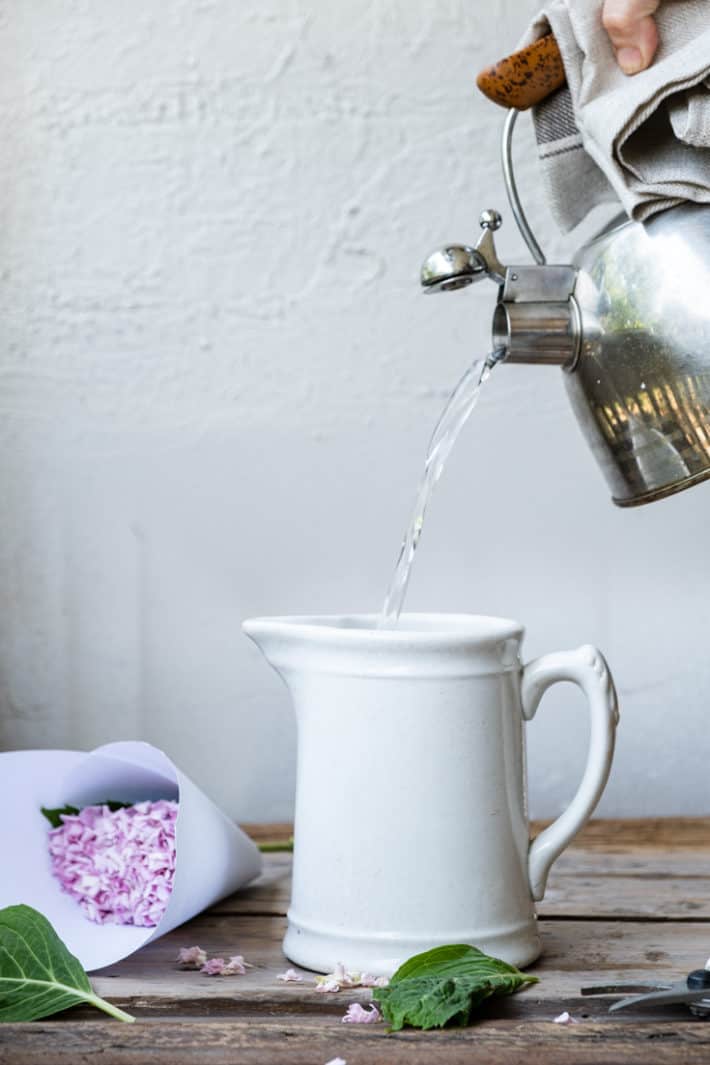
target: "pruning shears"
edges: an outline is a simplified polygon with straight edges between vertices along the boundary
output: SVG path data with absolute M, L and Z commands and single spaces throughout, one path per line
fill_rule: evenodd
M 613 984 L 584 987 L 580 990 L 583 996 L 625 994 L 624 998 L 608 1007 L 610 1013 L 633 1006 L 685 1004 L 695 1016 L 710 1019 L 710 969 L 700 969 L 690 972 L 686 978 L 678 981 L 632 981 Z

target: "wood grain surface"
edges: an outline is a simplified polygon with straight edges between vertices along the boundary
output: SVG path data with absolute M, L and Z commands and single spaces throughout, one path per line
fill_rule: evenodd
M 341 1019 L 349 1002 L 369 1002 L 371 992 L 362 989 L 330 995 L 315 994 L 312 974 L 304 973 L 304 983 L 281 983 L 275 977 L 289 965 L 281 953 L 290 885 L 291 855 L 267 854 L 261 880 L 117 965 L 91 976 L 97 991 L 136 1015 L 136 1025 L 122 1025 L 86 1008 L 76 1008 L 47 1021 L 0 1026 L 0 1065 L 68 1065 L 75 1062 L 105 1065 L 231 1065 L 277 1063 L 322 1065 L 338 1055 L 350 1065 L 412 1065 L 436 1063 L 581 1065 L 647 1061 L 649 1065 L 710 1063 L 710 1023 L 691 1016 L 683 1006 L 608 1015 L 610 999 L 580 998 L 580 987 L 586 984 L 667 976 L 675 979 L 704 964 L 710 952 L 710 820 L 594 822 L 554 866 L 547 896 L 539 908 L 545 955 L 534 968 L 541 982 L 516 996 L 491 1003 L 474 1026 L 440 1032 L 388 1034 L 384 1026 L 343 1025 Z M 174 962 L 179 947 L 197 944 L 216 955 L 242 954 L 255 966 L 243 977 L 213 978 L 178 970 Z M 287 825 L 248 827 L 259 840 L 288 839 L 292 829 Z M 563 1027 L 552 1022 L 563 1009 L 580 1023 Z

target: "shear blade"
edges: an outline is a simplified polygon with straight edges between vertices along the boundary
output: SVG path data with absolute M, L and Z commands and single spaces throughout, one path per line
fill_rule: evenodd
M 657 982 L 630 981 L 604 985 L 598 985 L 581 988 L 581 996 L 627 994 L 641 994 L 670 989 L 673 985 L 667 982 L 663 983 Z
M 635 1005 L 655 1005 L 690 1004 L 710 997 L 710 993 L 707 988 L 703 989 L 689 989 L 685 981 L 664 989 L 648 993 L 628 996 L 615 1003 L 609 1008 L 609 1012 L 614 1012 Z

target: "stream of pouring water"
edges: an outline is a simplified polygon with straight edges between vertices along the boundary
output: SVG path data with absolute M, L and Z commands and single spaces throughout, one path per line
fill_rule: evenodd
M 460 433 L 477 404 L 481 389 L 504 354 L 504 349 L 492 353 L 487 359 L 476 361 L 465 373 L 452 393 L 436 426 L 430 441 L 411 519 L 406 531 L 391 583 L 390 583 L 378 623 L 378 628 L 392 628 L 397 624 L 406 594 L 414 558 L 421 535 L 427 508 L 435 486 L 441 476 L 447 459 Z

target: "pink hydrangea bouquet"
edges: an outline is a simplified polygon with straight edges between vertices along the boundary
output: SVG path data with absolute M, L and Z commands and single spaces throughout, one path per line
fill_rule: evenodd
M 86 916 L 96 923 L 126 924 L 144 927 L 157 927 L 165 911 L 172 891 L 176 860 L 175 831 L 179 804 L 175 800 L 143 801 L 132 805 L 108 803 L 81 808 L 66 807 L 62 810 L 42 810 L 54 826 L 49 833 L 49 848 L 52 870 L 62 889 L 76 900 Z
M 0 752 L 0 807 L 13 812 L 0 820 L 0 853 L 12 857 L 3 863 L 0 879 L 0 909 L 24 903 L 45 916 L 69 950 L 89 973 L 113 964 L 180 925 L 252 880 L 261 870 L 261 855 L 255 843 L 161 750 L 141 741 L 118 741 L 89 752 L 54 750 Z

